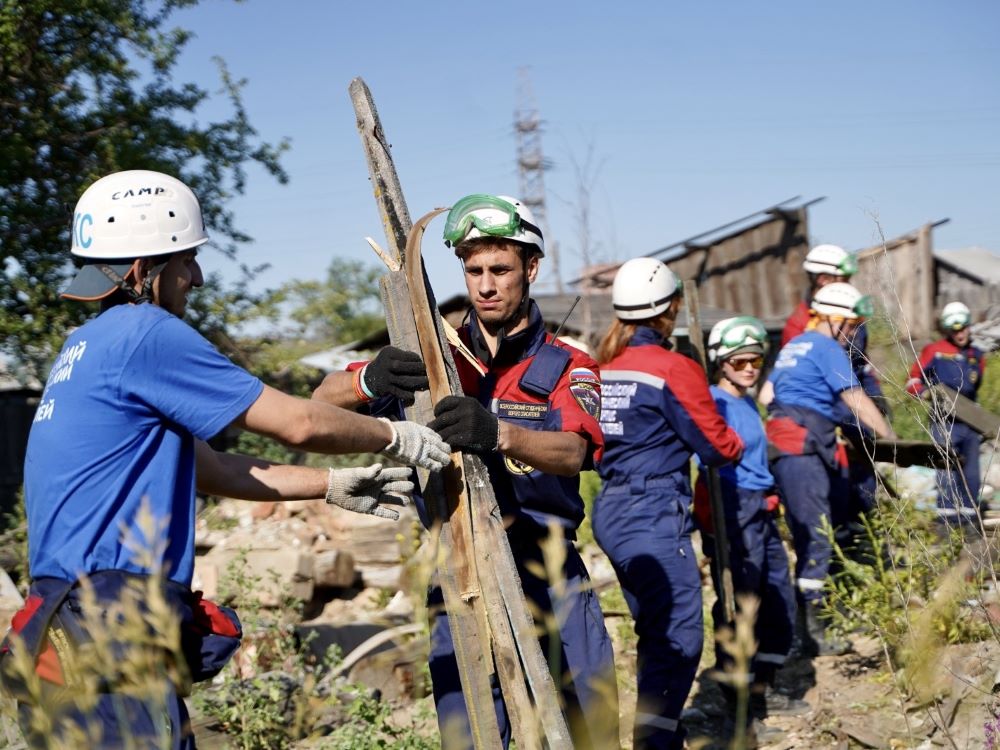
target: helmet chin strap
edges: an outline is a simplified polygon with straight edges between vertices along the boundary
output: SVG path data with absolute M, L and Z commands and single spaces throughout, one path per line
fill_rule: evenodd
M 97 264 L 98 270 L 115 283 L 118 288 L 122 290 L 132 304 L 141 304 L 153 301 L 153 292 L 152 287 L 155 280 L 167 265 L 166 261 L 151 267 L 144 280 L 140 291 L 136 291 L 133 284 L 128 283 L 127 277 L 136 275 L 141 259 L 137 259 L 125 277 L 118 274 L 109 264 Z

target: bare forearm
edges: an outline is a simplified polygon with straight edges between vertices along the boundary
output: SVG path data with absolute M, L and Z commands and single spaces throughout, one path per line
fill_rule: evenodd
M 392 430 L 388 424 L 321 401 L 294 398 L 266 386 L 260 397 L 236 422 L 237 426 L 273 438 L 286 445 L 302 450 L 329 454 L 342 453 L 378 452 L 385 448 L 393 438 Z
M 842 399 L 863 424 L 873 430 L 878 437 L 885 439 L 895 439 L 895 433 L 875 403 L 858 387 L 842 393 Z
M 323 402 L 346 409 L 356 409 L 362 402 L 355 393 L 353 385 L 354 376 L 352 372 L 340 371 L 328 374 L 312 394 L 311 398 Z
M 231 498 L 256 501 L 272 501 L 323 498 L 326 494 L 329 470 L 318 468 L 284 465 L 240 454 L 219 453 L 205 446 L 208 454 L 199 449 L 196 474 L 197 489 L 204 493 Z
M 766 407 L 770 405 L 774 398 L 774 392 L 773 383 L 769 380 L 764 382 L 760 389 L 756 400 L 763 406 Z
M 498 451 L 510 458 L 515 459 L 546 473 L 562 476 L 573 476 L 580 472 L 586 455 L 587 443 L 580 435 L 573 433 L 529 430 L 501 420 Z

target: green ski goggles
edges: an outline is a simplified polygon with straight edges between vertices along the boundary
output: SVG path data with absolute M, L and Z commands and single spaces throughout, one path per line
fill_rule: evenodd
M 767 342 L 767 333 L 756 319 L 746 316 L 736 318 L 722 333 L 720 340 L 721 345 L 728 349 L 751 345 L 755 343 L 763 345 Z
M 467 236 L 473 226 L 483 234 L 500 237 L 513 237 L 522 225 L 522 220 L 513 204 L 495 196 L 484 194 L 472 194 L 458 201 L 450 210 L 447 216 L 444 231 L 444 239 L 449 246 L 457 245 Z
M 854 307 L 854 311 L 859 317 L 868 318 L 872 317 L 875 311 L 873 302 L 871 296 L 865 295 L 858 300 Z
M 855 275 L 858 269 L 858 263 L 856 257 L 853 255 L 848 255 L 837 266 L 839 274 L 845 277 L 851 277 Z
M 943 317 L 941 321 L 943 328 L 953 331 L 959 331 L 969 326 L 971 318 L 963 313 L 957 313 Z

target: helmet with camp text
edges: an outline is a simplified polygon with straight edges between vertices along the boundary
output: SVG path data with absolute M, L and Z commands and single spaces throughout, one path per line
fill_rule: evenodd
M 130 170 L 111 174 L 96 181 L 80 197 L 74 212 L 71 253 L 77 257 L 98 260 L 112 260 L 155 256 L 193 248 L 205 243 L 208 239 L 198 199 L 184 183 L 169 175 L 147 170 Z
M 707 345 L 707 353 L 710 361 L 716 363 L 724 360 L 733 355 L 740 353 L 765 354 L 767 347 L 767 333 L 761 321 L 751 316 L 738 316 L 722 320 L 714 325 L 709 335 Z
M 195 249 L 209 240 L 197 197 L 184 183 L 172 176 L 150 170 L 129 170 L 114 173 L 97 180 L 82 194 L 75 207 L 71 236 L 71 254 L 85 263 L 62 296 L 72 299 L 90 301 L 103 299 L 119 289 L 130 290 L 126 278 L 137 259 L 168 255 Z
M 618 269 L 612 288 L 612 303 L 616 316 L 621 320 L 639 320 L 651 318 L 665 311 L 673 299 L 681 293 L 682 285 L 677 276 L 660 260 L 648 257 L 630 259 Z
M 544 257 L 544 242 L 542 231 L 529 207 L 517 198 L 505 195 L 471 194 L 454 203 L 447 216 L 444 231 L 446 246 L 455 247 L 465 241 L 484 237 L 505 238 L 534 249 L 539 257 Z
M 803 263 L 803 269 L 809 274 L 827 274 L 842 277 L 847 280 L 857 272 L 857 259 L 840 246 L 829 244 L 822 244 L 814 247 L 807 253 Z

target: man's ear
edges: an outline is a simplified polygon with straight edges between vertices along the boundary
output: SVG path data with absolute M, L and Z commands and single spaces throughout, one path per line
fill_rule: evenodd
M 532 253 L 528 259 L 526 265 L 526 279 L 529 284 L 535 283 L 539 270 L 539 255 Z

